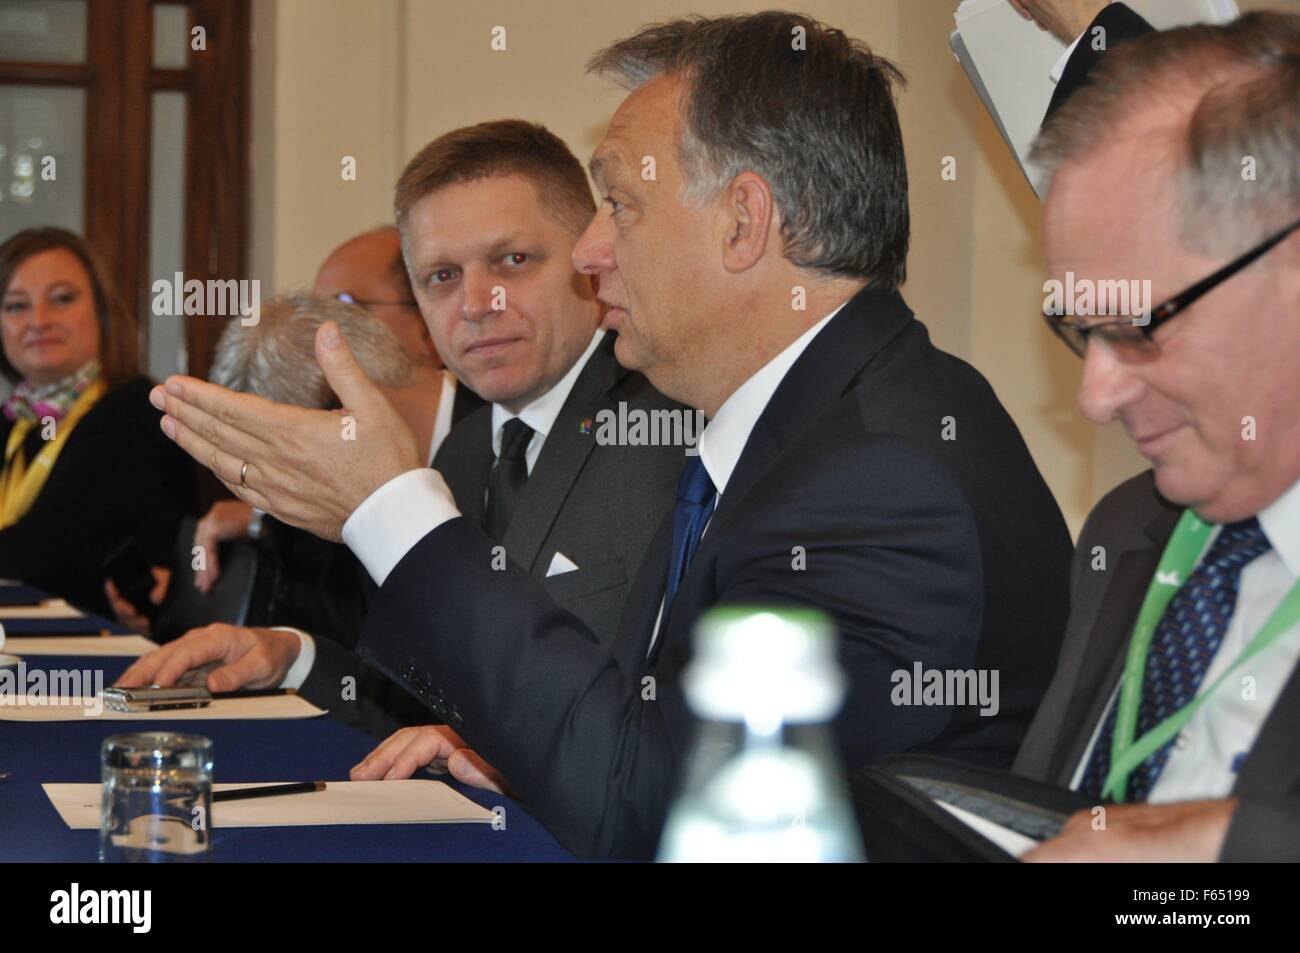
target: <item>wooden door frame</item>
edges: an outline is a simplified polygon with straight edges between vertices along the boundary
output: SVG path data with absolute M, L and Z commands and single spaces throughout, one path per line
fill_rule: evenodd
M 84 226 L 84 235 L 103 257 L 128 307 L 138 316 L 142 368 L 149 353 L 148 270 L 152 93 L 163 89 L 187 93 L 184 277 L 202 280 L 243 277 L 246 272 L 249 183 L 250 59 L 250 0 L 167 0 L 190 8 L 190 24 L 204 27 L 206 50 L 191 50 L 186 69 L 153 69 L 153 8 L 165 0 L 87 0 L 87 51 L 84 65 L 0 61 L 0 84 L 80 88 L 86 90 Z M 186 323 L 187 372 L 207 377 L 215 344 L 228 319 L 193 316 Z

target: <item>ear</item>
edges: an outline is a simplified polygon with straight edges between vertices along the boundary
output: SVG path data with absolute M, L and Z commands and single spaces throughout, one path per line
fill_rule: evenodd
M 722 212 L 725 226 L 723 253 L 723 264 L 728 272 L 739 273 L 754 267 L 763 257 L 776 214 L 770 186 L 762 177 L 752 172 L 742 172 L 733 179 L 726 189 Z

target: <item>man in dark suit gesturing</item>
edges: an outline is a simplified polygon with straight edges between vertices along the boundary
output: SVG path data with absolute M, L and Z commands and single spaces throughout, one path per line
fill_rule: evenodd
M 411 262 L 436 263 L 416 293 L 434 344 L 456 376 L 491 400 L 460 421 L 440 445 L 432 465 L 443 475 L 462 514 L 487 530 L 508 560 L 540 580 L 556 603 L 581 618 L 602 644 L 612 642 L 628 590 L 665 509 L 671 505 L 679 472 L 699 431 L 683 407 L 659 394 L 643 376 L 620 366 L 614 356 L 615 335 L 599 330 L 602 311 L 593 282 L 573 273 L 569 260 L 573 243 L 595 210 L 585 172 L 563 141 L 539 125 L 506 119 L 453 130 L 430 143 L 411 160 L 395 188 L 404 255 Z M 358 778 L 407 776 L 431 759 L 417 757 L 445 727 L 416 728 L 419 705 L 336 641 L 291 631 L 242 630 L 222 625 L 194 631 L 176 644 L 144 658 L 125 675 L 122 683 L 169 681 L 194 662 L 194 653 L 249 659 L 213 675 L 223 690 L 260 686 L 274 674 L 261 664 L 273 656 L 293 662 L 292 676 L 274 675 L 341 719 L 379 736 L 400 732 L 359 767 Z M 610 441 L 606 419 L 675 421 L 652 441 Z
M 629 597 L 612 654 L 526 574 L 491 569 L 492 539 L 458 512 L 436 471 L 416 471 L 401 440 L 382 438 L 390 416 L 325 331 L 317 354 L 370 440 L 338 451 L 329 417 L 305 416 L 183 378 L 154 393 L 169 415 L 166 429 L 242 494 L 323 535 L 342 535 L 382 586 L 362 640 L 363 651 L 409 686 L 494 765 L 561 842 L 582 854 L 643 857 L 654 851 L 692 723 L 680 687 L 698 614 L 717 603 L 812 604 L 835 615 L 849 693 L 836 729 L 850 769 L 889 752 L 923 749 L 990 765 L 1007 765 L 1048 679 L 1064 622 L 1069 542 L 1063 521 L 1015 427 L 977 371 L 935 348 L 896 290 L 904 277 L 908 230 L 905 162 L 892 95 L 895 68 L 841 33 L 796 14 L 766 13 L 653 26 L 597 55 L 594 67 L 632 88 L 591 161 L 603 204 L 573 252 L 579 271 L 598 277 L 620 361 L 710 419 Z M 989 707 L 893 691 L 912 670 L 979 672 L 999 686 Z M 402 540 L 372 530 L 391 512 L 408 515 Z M 271 438 L 292 428 L 299 451 Z
M 1224 27 L 1197 26 L 1138 38 L 1112 51 L 1046 125 L 1034 156 L 1053 176 L 1045 205 L 1046 251 L 1054 282 L 1077 289 L 1073 311 L 1051 317 L 1052 328 L 1085 360 L 1079 406 L 1098 425 L 1120 421 L 1154 469 L 1121 485 L 1097 504 L 1081 536 L 1073 574 L 1072 613 L 1057 673 L 1015 764 L 1017 772 L 1091 793 L 1106 807 L 1081 814 L 1027 859 L 1168 860 L 1297 859 L 1300 855 L 1300 755 L 1295 727 L 1300 716 L 1300 202 L 1300 117 L 1300 16 L 1252 14 Z M 1144 304 L 1116 302 L 1112 289 L 1135 290 Z

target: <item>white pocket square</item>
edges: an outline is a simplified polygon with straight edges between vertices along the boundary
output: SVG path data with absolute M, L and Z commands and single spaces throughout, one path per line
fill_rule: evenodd
M 546 576 L 547 578 L 579 570 L 579 566 L 562 553 L 557 551 L 554 555 L 549 566 Z

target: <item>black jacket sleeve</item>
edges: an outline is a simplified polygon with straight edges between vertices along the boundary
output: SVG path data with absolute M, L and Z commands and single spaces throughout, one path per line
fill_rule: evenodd
M 1263 796 L 1259 795 L 1247 795 L 1240 798 L 1218 859 L 1222 862 L 1293 862 L 1300 857 L 1300 796 L 1292 795 Z
M 355 653 L 326 637 L 318 637 L 313 634 L 316 650 L 315 661 L 299 692 L 306 700 L 328 711 L 331 717 L 368 733 L 379 740 L 406 726 L 436 723 L 437 719 L 411 695 Z
M 1091 72 L 1102 59 L 1106 51 L 1121 43 L 1155 31 L 1149 23 L 1123 3 L 1112 3 L 1102 10 L 1085 31 L 1082 38 L 1069 58 L 1051 99 L 1044 119 L 1045 123 L 1074 92 L 1086 83 Z M 1098 49 L 1094 47 L 1094 35 L 1103 39 L 1104 48 Z M 1102 34 L 1094 34 L 1098 27 L 1102 30 Z

